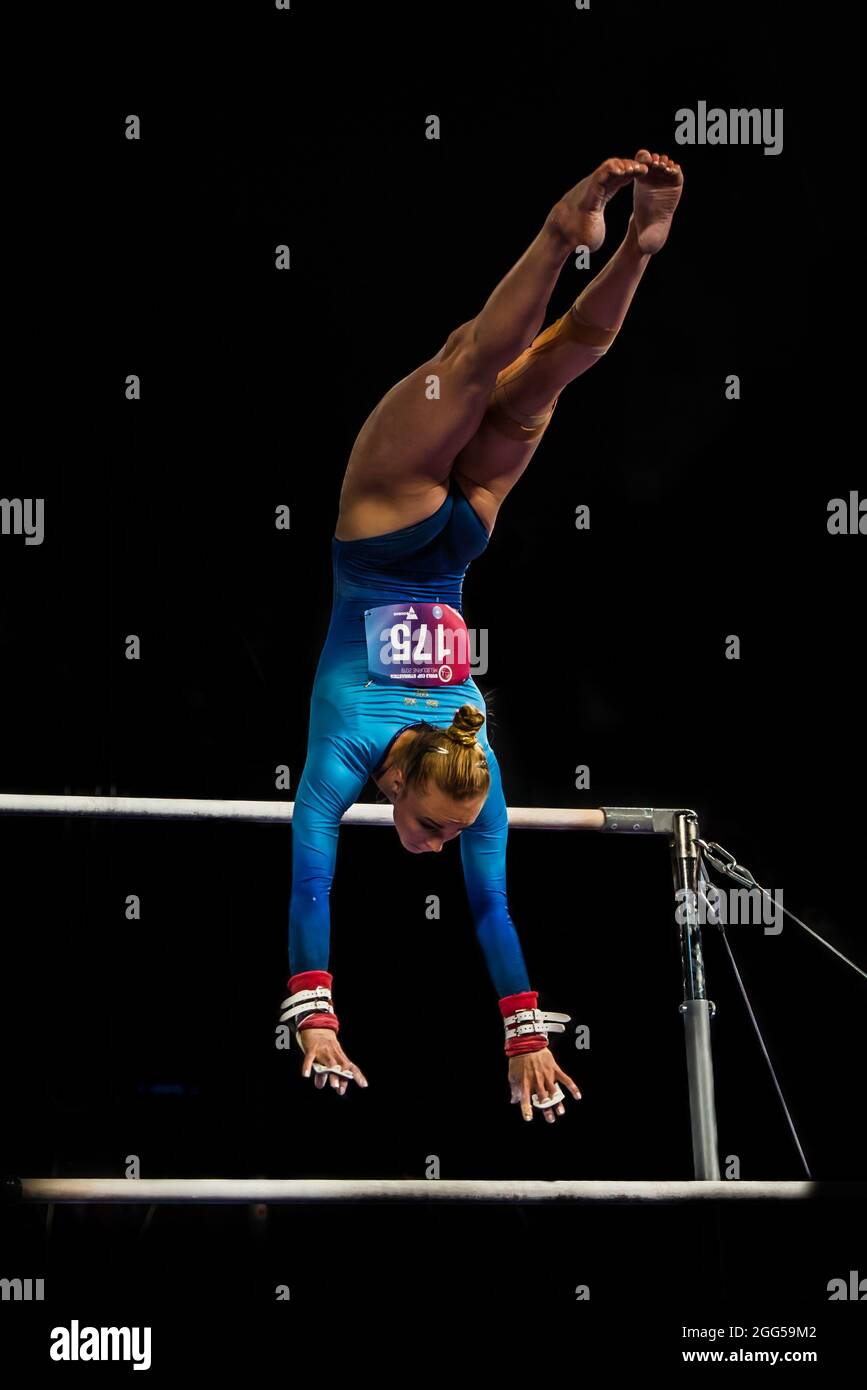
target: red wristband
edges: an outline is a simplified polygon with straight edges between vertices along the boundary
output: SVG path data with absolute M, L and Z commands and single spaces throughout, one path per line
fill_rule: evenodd
M 499 1001 L 499 1006 L 507 1034 L 513 1031 L 518 1025 L 517 1019 L 511 1023 L 505 1021 L 514 1017 L 518 1011 L 537 1011 L 538 991 L 526 991 L 503 997 Z M 539 1023 L 540 1031 L 524 1032 L 518 1036 L 506 1037 L 504 1052 L 509 1057 L 542 1050 L 548 1046 L 547 1032 L 541 1029 L 541 1018 Z M 524 1025 L 531 1020 L 521 1021 Z
M 287 982 L 291 997 L 300 991 L 323 989 L 327 992 L 322 997 L 322 1004 L 318 1013 L 315 999 L 310 1002 L 310 1012 L 302 1012 L 298 1017 L 299 1021 L 295 1024 L 297 1032 L 312 1028 L 327 1028 L 337 1032 L 339 1028 L 339 1021 L 333 1007 L 331 996 L 332 975 L 328 971 L 310 970 L 292 975 Z M 326 1003 L 330 1008 L 324 1010 Z

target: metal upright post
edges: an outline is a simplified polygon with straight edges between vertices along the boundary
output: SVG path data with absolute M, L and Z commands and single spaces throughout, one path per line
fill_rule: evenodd
M 718 1154 L 710 1023 L 715 1007 L 706 997 L 702 942 L 698 914 L 699 891 L 698 872 L 700 849 L 698 842 L 698 817 L 691 809 L 674 812 L 672 824 L 671 854 L 680 939 L 684 1002 L 679 1006 L 684 1022 L 695 1179 L 718 1180 L 720 1175 Z

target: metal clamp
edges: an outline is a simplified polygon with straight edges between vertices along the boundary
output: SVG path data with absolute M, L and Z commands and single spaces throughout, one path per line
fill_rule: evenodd
M 735 857 L 716 842 L 709 842 L 699 839 L 698 843 L 707 859 L 713 867 L 733 880 L 746 886 L 760 888 L 750 871 L 738 863 Z
M 690 1003 L 701 1002 L 706 1002 L 709 1007 L 709 1017 L 715 1017 L 717 1010 L 714 1001 L 707 999 L 709 1000 L 699 1001 L 691 1000 Z M 687 1003 L 683 1002 L 678 1007 L 678 1011 L 682 1014 L 687 1011 Z

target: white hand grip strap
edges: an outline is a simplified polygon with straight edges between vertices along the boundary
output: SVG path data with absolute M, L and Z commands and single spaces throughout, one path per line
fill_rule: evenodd
M 552 1097 L 540 1102 L 537 1092 L 532 1094 L 531 1098 L 534 1107 L 540 1109 L 546 1109 L 558 1104 L 564 1099 L 563 1093 L 558 1083 L 555 1083 L 554 1093 Z
M 331 994 L 330 990 L 325 986 L 317 986 L 316 988 L 297 991 L 284 1000 L 280 1007 L 286 1012 L 281 1013 L 280 1022 L 289 1022 L 291 1027 L 295 1027 L 294 1019 L 301 1013 L 334 1013 Z
M 307 1003 L 297 1005 L 293 1008 L 287 1009 L 280 1016 L 280 1022 L 289 1022 L 291 1027 L 295 1028 L 295 1021 L 299 1015 L 326 1014 L 334 1014 L 335 1012 L 330 1002 L 320 1004 L 313 1008 Z
M 288 1021 L 301 1051 L 306 1055 L 306 1051 L 297 1026 L 297 1016 L 301 1014 L 309 1015 L 313 1013 L 334 1014 L 330 991 L 323 985 L 316 988 L 298 991 L 283 1001 L 280 1023 Z M 353 1072 L 337 1067 L 329 1067 L 314 1061 L 312 1069 L 317 1074 L 332 1073 L 350 1080 L 354 1079 Z
M 306 1057 L 306 1050 L 300 1036 L 299 1024 L 303 1022 L 303 1018 L 317 1014 L 336 1015 L 333 1005 L 330 989 L 324 985 L 319 985 L 313 988 L 299 990 L 289 996 L 281 1005 L 280 1023 L 288 1023 L 302 1052 Z M 351 1080 L 355 1079 L 351 1071 L 336 1066 L 330 1067 L 314 1061 L 311 1068 L 316 1074 L 329 1073 Z
M 570 1016 L 563 1013 L 542 1011 L 538 1009 L 519 1009 L 504 1019 L 506 1039 L 534 1034 L 545 1034 L 565 1031 L 564 1024 L 570 1021 Z

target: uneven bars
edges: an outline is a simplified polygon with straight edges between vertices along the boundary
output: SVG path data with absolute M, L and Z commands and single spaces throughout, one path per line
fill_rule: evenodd
M 209 800 L 83 795 L 37 795 L 0 792 L 0 815 L 22 815 L 118 819 L 122 818 L 201 821 L 222 820 L 261 823 L 292 823 L 295 802 L 235 800 Z M 563 808 L 508 807 L 509 829 L 620 831 L 626 833 L 671 833 L 672 818 L 677 812 L 667 808 L 602 807 L 597 809 Z M 393 814 L 391 805 L 353 804 L 342 817 L 342 825 L 393 826 Z
M 543 1181 L 539 1180 L 289 1179 L 164 1178 L 160 1179 L 54 1178 L 6 1179 L 2 1185 L 6 1198 L 27 1203 L 218 1204 L 354 1203 L 433 1202 L 481 1204 L 566 1202 L 582 1204 L 661 1205 L 692 1201 L 717 1201 L 867 1200 L 867 1182 L 846 1182 L 731 1180 L 583 1180 Z

